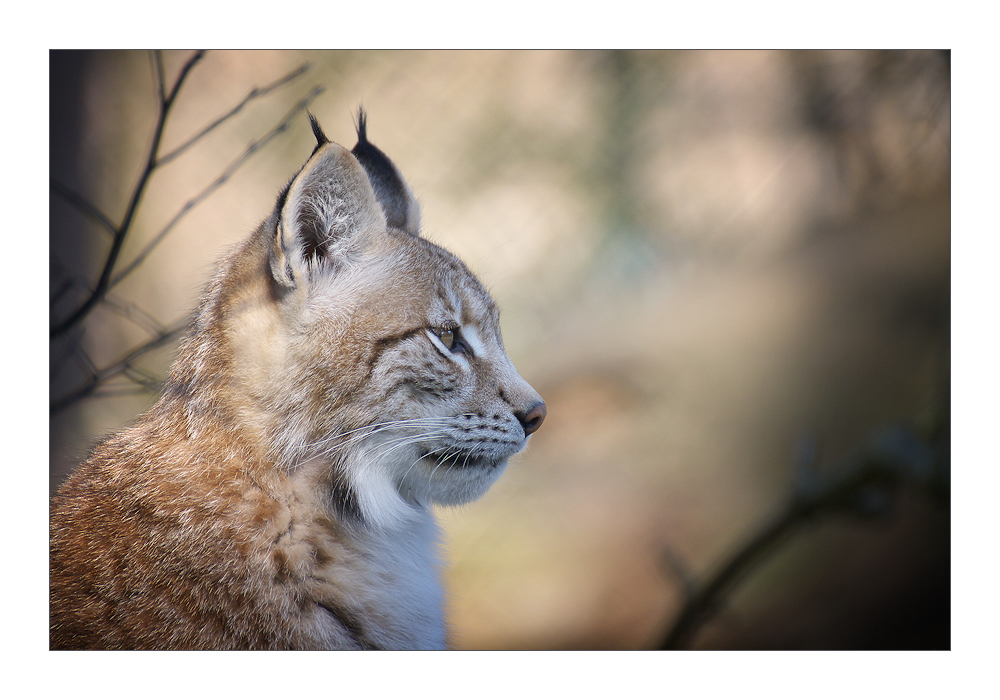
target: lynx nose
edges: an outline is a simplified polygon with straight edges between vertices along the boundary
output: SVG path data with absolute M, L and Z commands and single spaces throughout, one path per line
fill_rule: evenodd
M 526 412 L 516 412 L 515 415 L 521 424 L 526 437 L 536 431 L 541 425 L 547 414 L 546 406 L 544 402 L 540 401 L 535 404 Z

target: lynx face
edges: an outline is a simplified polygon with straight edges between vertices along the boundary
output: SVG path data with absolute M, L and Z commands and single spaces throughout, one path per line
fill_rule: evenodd
M 226 332 L 236 356 L 233 366 L 255 386 L 270 442 L 288 464 L 324 465 L 332 503 L 344 515 L 383 525 L 406 521 L 410 508 L 463 503 L 481 496 L 503 471 L 509 457 L 522 449 L 546 416 L 542 399 L 518 374 L 503 349 L 497 307 L 485 288 L 457 257 L 418 236 L 419 207 L 392 163 L 366 139 L 363 114 L 354 152 L 328 141 L 314 123 L 319 145 L 308 163 L 292 182 L 271 220 L 275 223 L 269 254 L 273 302 L 228 304 Z M 221 294 L 236 298 L 247 293 L 232 270 Z

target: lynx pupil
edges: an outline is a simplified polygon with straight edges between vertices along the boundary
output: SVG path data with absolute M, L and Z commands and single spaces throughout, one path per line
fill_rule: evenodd
M 442 329 L 439 333 L 439 337 L 444 345 L 450 350 L 454 348 L 456 338 L 455 329 Z

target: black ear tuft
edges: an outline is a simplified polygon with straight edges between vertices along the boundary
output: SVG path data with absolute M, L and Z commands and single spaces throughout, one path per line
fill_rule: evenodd
M 353 247 L 363 246 L 368 237 L 383 233 L 386 228 L 385 215 L 363 167 L 349 151 L 336 143 L 326 140 L 315 119 L 311 119 L 318 143 L 311 157 L 279 197 L 274 219 L 274 239 L 270 254 L 270 265 L 273 278 L 282 288 L 294 289 L 321 271 L 325 262 Z
M 363 143 L 367 144 L 367 116 L 363 107 L 359 107 L 358 120 L 358 124 L 357 129 L 359 146 Z
M 351 151 L 364 169 L 390 226 L 402 230 L 415 236 L 419 235 L 419 206 L 396 167 L 384 153 L 367 139 L 367 117 L 363 108 L 359 108 L 358 119 L 358 142 Z
M 317 141 L 317 148 L 329 142 L 329 140 L 323 131 L 314 115 L 307 111 L 313 133 Z

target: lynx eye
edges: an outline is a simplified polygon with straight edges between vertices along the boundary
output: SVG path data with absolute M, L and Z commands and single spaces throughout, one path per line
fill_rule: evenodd
M 446 328 L 437 330 L 437 334 L 442 343 L 450 350 L 454 349 L 457 337 L 456 329 L 452 328 Z
M 468 352 L 468 347 L 462 339 L 459 328 L 455 326 L 437 328 L 432 331 L 447 349 L 455 353 L 464 353 Z

